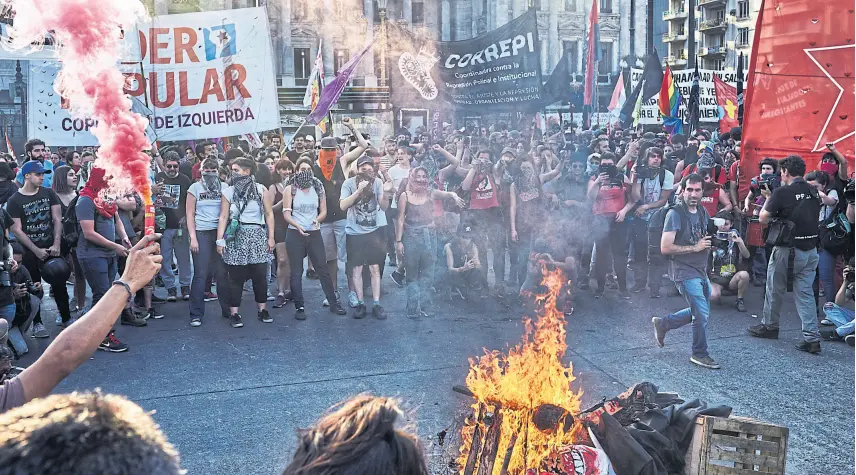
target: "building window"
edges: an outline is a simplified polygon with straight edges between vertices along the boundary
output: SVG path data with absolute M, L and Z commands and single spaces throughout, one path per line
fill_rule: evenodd
M 745 46 L 749 44 L 749 28 L 739 28 L 738 30 L 737 41 L 738 45 Z
M 334 74 L 338 74 L 341 69 L 350 58 L 348 49 L 334 49 Z
M 423 24 L 425 20 L 424 15 L 424 2 L 418 2 L 414 1 L 411 6 L 412 16 L 412 23 L 416 25 L 417 24 Z
M 612 0 L 600 0 L 599 4 L 601 13 L 612 13 Z
M 603 42 L 600 44 L 601 50 L 601 59 L 598 64 L 598 74 L 611 74 L 613 71 L 613 42 Z
M 304 21 L 308 20 L 309 14 L 309 8 L 306 0 L 296 0 L 292 6 L 292 21 Z
M 719 71 L 724 69 L 724 61 L 720 59 L 718 59 L 713 61 L 713 69 Z
M 738 12 L 737 16 L 741 19 L 745 19 L 749 18 L 749 5 L 748 1 L 738 1 Z
M 565 0 L 565 11 L 573 12 L 577 10 L 577 0 Z
M 296 86 L 304 86 L 308 84 L 308 79 L 311 73 L 312 66 L 311 55 L 311 48 L 294 48 L 293 67 Z
M 372 11 L 370 12 L 364 12 L 365 17 L 368 18 L 371 16 L 374 24 L 380 24 L 381 22 L 380 9 L 377 0 L 373 0 L 371 3 L 371 7 Z
M 579 71 L 578 65 L 579 63 L 579 46 L 578 42 L 574 41 L 563 41 L 563 46 L 564 50 L 567 54 L 569 63 L 569 72 L 575 73 Z

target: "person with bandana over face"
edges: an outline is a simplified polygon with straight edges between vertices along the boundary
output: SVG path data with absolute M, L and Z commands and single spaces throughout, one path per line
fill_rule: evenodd
M 354 161 L 358 159 L 368 147 L 368 143 L 360 132 L 354 128 L 350 118 L 343 118 L 342 123 L 357 139 L 357 145 L 353 150 L 342 154 L 334 137 L 326 137 L 321 140 L 318 160 L 313 166 L 313 174 L 320 180 L 324 186 L 327 209 L 327 216 L 321 221 L 321 233 L 324 244 L 327 264 L 330 275 L 335 287 L 338 281 L 339 261 L 347 262 L 346 236 L 346 211 L 339 207 L 342 186 L 346 179 L 346 171 Z M 348 304 L 354 309 L 358 304 L 358 300 L 350 274 L 346 273 L 349 290 Z M 328 305 L 333 303 L 328 301 Z
M 282 159 L 274 165 L 275 175 L 281 180 L 270 186 L 269 193 L 273 196 L 272 200 L 275 225 L 274 235 L 276 246 L 275 250 L 277 266 L 276 276 L 278 287 L 278 291 L 273 304 L 273 308 L 281 308 L 291 301 L 290 278 L 290 266 L 287 253 L 286 242 L 288 224 L 285 220 L 283 210 L 285 189 L 291 183 L 294 171 L 294 163 L 288 159 Z
M 312 160 L 308 158 L 300 158 L 296 165 L 297 171 L 283 191 L 283 202 L 282 206 L 284 218 L 288 225 L 285 244 L 290 265 L 291 295 L 296 309 L 295 318 L 299 320 L 306 320 L 306 315 L 302 290 L 303 259 L 308 256 L 311 263 L 313 263 L 326 298 L 330 304 L 329 312 L 339 315 L 345 315 L 346 311 L 340 305 L 335 295 L 335 289 L 327 267 L 324 263 L 326 258 L 323 240 L 321 236 L 319 223 L 327 213 L 323 184 L 312 174 Z
M 240 305 L 245 281 L 251 278 L 255 300 L 258 310 L 258 319 L 264 323 L 272 323 L 273 319 L 266 308 L 267 296 L 267 275 L 270 253 L 275 249 L 274 229 L 275 225 L 273 215 L 271 200 L 264 186 L 255 182 L 253 175 L 256 165 L 250 158 L 237 158 L 231 162 L 231 185 L 222 191 L 217 231 L 217 247 L 228 270 L 230 286 L 229 290 L 230 324 L 234 329 L 243 327 L 242 317 L 238 312 Z
M 453 192 L 440 191 L 431 189 L 429 171 L 419 165 L 410 171 L 405 190 L 399 197 L 398 202 L 399 215 L 395 227 L 395 239 L 397 252 L 404 256 L 404 266 L 406 275 L 407 313 L 408 318 L 429 317 L 432 305 L 431 296 L 432 279 L 437 250 L 434 200 L 446 199 L 454 202 L 462 208 L 466 203 Z
M 160 184 L 160 191 L 155 202 L 163 211 L 166 218 L 165 225 L 160 243 L 162 254 L 167 265 L 162 266 L 160 275 L 168 292 L 167 300 L 173 302 L 177 300 L 179 286 L 183 300 L 190 300 L 190 288 L 192 280 L 189 243 L 186 233 L 186 199 L 188 190 L 192 183 L 189 177 L 179 172 L 180 160 L 177 152 L 169 151 L 164 156 L 164 172 L 157 175 L 157 180 Z M 178 283 L 172 267 L 173 256 L 174 254 L 178 264 Z
M 201 326 L 205 310 L 206 290 L 209 281 L 213 276 L 218 284 L 218 298 L 223 316 L 228 318 L 230 314 L 228 293 L 229 287 L 229 279 L 221 256 L 217 253 L 216 240 L 222 193 L 228 186 L 219 179 L 217 160 L 209 158 L 203 161 L 201 167 L 201 179 L 191 185 L 188 191 L 186 206 L 187 225 L 190 242 L 190 250 L 193 254 L 194 273 L 190 291 L 189 313 L 191 327 Z
M 92 167 L 87 185 L 81 190 L 76 206 L 76 213 L 81 230 L 78 240 L 77 255 L 85 278 L 92 292 L 92 308 L 107 293 L 115 279 L 118 271 L 118 256 L 127 257 L 131 245 L 117 212 L 117 205 L 114 199 L 107 194 L 107 182 L 104 169 Z M 122 352 L 127 350 L 128 346 L 117 339 L 112 330 L 98 348 L 110 352 Z M 128 306 L 121 312 L 121 324 L 139 327 L 147 325 L 146 321 L 136 316 Z

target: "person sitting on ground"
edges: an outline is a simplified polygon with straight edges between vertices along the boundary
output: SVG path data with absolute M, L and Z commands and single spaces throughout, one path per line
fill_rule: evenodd
M 357 396 L 334 407 L 330 413 L 321 418 L 315 426 L 298 432 L 298 447 L 290 464 L 283 470 L 283 475 L 318 475 L 335 474 L 362 475 L 427 475 L 428 471 L 418 439 L 413 432 L 395 427 L 396 421 L 404 416 L 396 399 L 377 397 L 364 394 Z
M 11 244 L 13 260 L 9 269 L 11 287 L 0 287 L 0 291 L 11 291 L 11 296 L 14 301 L 14 312 L 11 318 L 5 311 L 0 316 L 9 320 L 9 339 L 15 351 L 19 357 L 28 353 L 28 346 L 24 337 L 25 331 L 32 323 L 36 315 L 40 312 L 44 291 L 40 282 L 33 282 L 31 276 L 26 267 L 22 266 L 22 261 L 24 252 L 23 247 L 16 242 Z
M 0 386 L 0 413 L 22 405 L 33 399 L 47 396 L 66 377 L 90 357 L 112 330 L 114 324 L 130 298 L 153 278 L 160 269 L 162 260 L 160 253 L 160 247 L 156 242 L 160 237 L 159 233 L 143 237 L 130 251 L 125 272 L 90 310 L 58 335 L 39 358 L 19 375 L 3 382 Z M 9 465 L 0 462 L 0 470 Z M 18 473 L 34 473 L 26 471 Z M 3 435 L 8 432 L 0 431 Z
M 822 307 L 826 318 L 820 323 L 828 328 L 820 328 L 821 337 L 826 340 L 845 340 L 850 346 L 854 346 L 854 278 L 856 274 L 854 270 L 854 260 L 852 257 L 843 271 L 844 280 L 835 297 L 834 302 L 828 302 Z
M 71 475 L 80 474 L 120 475 L 131 473 L 167 475 L 184 473 L 180 466 L 179 454 L 162 433 L 150 415 L 136 404 L 121 396 L 93 392 L 55 395 L 34 401 L 0 415 L 0 475 L 22 474 L 37 475 L 60 473 Z
M 708 267 L 709 278 L 711 285 L 711 301 L 718 302 L 725 289 L 737 292 L 737 299 L 735 305 L 738 311 L 742 312 L 746 311 L 744 296 L 746 289 L 749 285 L 750 277 L 748 272 L 744 270 L 737 270 L 741 259 L 746 259 L 750 257 L 750 253 L 743 240 L 736 229 L 732 228 L 734 220 L 731 212 L 721 211 L 713 219 L 723 219 L 722 224 L 717 227 L 717 235 L 726 236 L 724 240 L 719 237 L 713 246 Z
M 453 294 L 457 293 L 462 299 L 467 300 L 470 289 L 477 291 L 487 288 L 487 283 L 484 275 L 478 249 L 473 240 L 475 234 L 472 222 L 466 222 L 461 225 L 461 233 L 444 246 L 444 251 L 449 277 L 448 281 Z

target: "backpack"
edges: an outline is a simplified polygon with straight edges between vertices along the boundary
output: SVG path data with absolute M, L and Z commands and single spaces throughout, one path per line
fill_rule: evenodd
M 648 246 L 650 255 L 657 255 L 661 254 L 660 245 L 666 217 L 670 210 L 675 209 L 682 214 L 682 220 L 684 207 L 680 206 L 675 193 L 673 192 L 666 205 L 654 211 L 648 222 Z
M 852 227 L 846 216 L 845 211 L 846 207 L 843 207 L 840 200 L 839 203 L 829 216 L 820 223 L 819 228 L 819 244 L 821 248 L 834 255 L 844 255 L 848 249 L 853 240 L 852 231 Z
M 62 218 L 62 239 L 66 246 L 70 248 L 76 247 L 78 242 L 81 230 L 76 212 L 76 205 L 79 199 L 79 196 L 77 196 L 71 200 Z

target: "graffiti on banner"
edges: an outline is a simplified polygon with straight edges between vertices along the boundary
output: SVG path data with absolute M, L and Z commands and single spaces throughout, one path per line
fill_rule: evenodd
M 736 86 L 737 73 L 733 71 L 718 71 L 699 69 L 700 102 L 699 113 L 701 123 L 719 123 L 720 115 L 713 78 L 714 74 L 729 85 Z M 683 70 L 671 70 L 676 85 L 680 88 L 680 92 L 685 101 L 680 107 L 679 116 L 686 122 L 688 121 L 687 114 L 686 99 L 690 96 L 690 92 L 693 82 L 693 68 Z M 640 124 L 662 124 L 658 109 L 657 96 L 654 97 L 643 103 L 640 113 Z M 635 87 L 642 76 L 643 70 L 633 68 L 631 72 L 631 86 Z
M 140 53 L 141 62 L 127 62 L 119 65 L 127 78 L 125 90 L 132 100 L 134 110 L 147 117 L 150 122 L 150 139 L 163 141 L 199 139 L 232 136 L 278 128 L 279 112 L 267 16 L 264 8 L 232 9 L 224 22 L 222 12 L 204 12 L 161 16 L 139 25 L 135 44 Z M 59 63 L 48 61 L 31 61 L 28 120 L 30 135 L 57 145 L 96 145 L 96 141 L 89 131 L 97 122 L 86 117 L 85 111 L 72 111 L 74 106 L 54 92 L 54 82 Z

